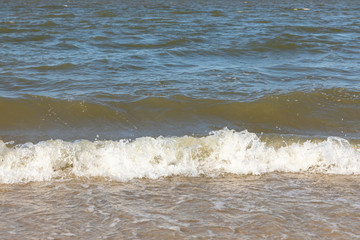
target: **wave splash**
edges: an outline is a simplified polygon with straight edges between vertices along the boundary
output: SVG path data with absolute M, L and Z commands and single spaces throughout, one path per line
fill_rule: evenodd
M 177 137 L 144 137 L 133 140 L 105 141 L 96 141 L 80 140 L 73 142 L 68 142 L 61 140 L 49 140 L 35 144 L 28 143 L 12 147 L 0 140 L 0 183 L 21 183 L 33 181 L 47 181 L 58 178 L 79 177 L 102 177 L 120 181 L 126 181 L 136 178 L 149 178 L 154 179 L 162 177 L 178 175 L 183 176 L 216 176 L 227 173 L 238 174 L 260 174 L 272 172 L 302 172 L 332 174 L 360 174 L 360 148 L 351 144 L 346 140 L 336 137 L 329 137 L 325 140 L 319 141 L 309 140 L 302 142 L 285 143 L 281 146 L 277 146 L 273 141 L 268 142 L 263 140 L 255 134 L 247 131 L 238 132 L 226 129 L 215 131 L 204 137 L 193 137 L 189 136 Z

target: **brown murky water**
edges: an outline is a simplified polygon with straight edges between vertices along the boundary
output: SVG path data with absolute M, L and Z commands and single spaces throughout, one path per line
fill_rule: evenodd
M 13 184 L 1 185 L 1 208 L 0 234 L 2 239 L 72 239 L 76 238 L 89 239 L 107 238 L 114 239 L 253 239 L 261 238 L 274 239 L 356 239 L 360 234 L 360 178 L 356 176 L 328 175 L 315 174 L 311 175 L 275 173 L 259 176 L 242 176 L 228 175 L 216 178 L 200 177 L 193 178 L 175 177 L 154 180 L 138 179 L 126 183 L 99 179 L 82 179 L 22 184 Z

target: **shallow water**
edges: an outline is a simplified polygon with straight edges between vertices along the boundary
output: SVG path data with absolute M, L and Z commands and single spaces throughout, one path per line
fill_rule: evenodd
M 276 239 L 355 238 L 360 234 L 359 223 L 360 123 L 360 23 L 360 2 L 355 0 L 285 1 L 226 1 L 96 0 L 66 1 L 32 0 L 12 1 L 0 0 L 0 181 L 1 201 L 0 234 L 4 239 L 25 238 L 41 239 L 88 238 L 172 238 L 233 239 L 272 238 Z
M 360 216 L 359 191 L 359 178 L 355 176 L 340 176 L 285 174 L 268 174 L 261 176 L 240 176 L 228 175 L 218 178 L 189 178 L 177 177 L 154 180 L 136 180 L 126 183 L 107 181 L 96 179 L 75 179 L 67 181 L 32 183 L 24 185 L 2 185 L 2 235 L 4 239 L 25 238 L 31 232 L 31 238 L 54 239 L 90 238 L 153 239 L 163 238 L 170 239 L 188 239 L 192 238 L 203 239 L 215 238 L 236 239 L 264 238 L 281 239 L 311 239 L 315 238 L 330 239 L 338 238 L 355 239 L 360 235 L 358 220 Z

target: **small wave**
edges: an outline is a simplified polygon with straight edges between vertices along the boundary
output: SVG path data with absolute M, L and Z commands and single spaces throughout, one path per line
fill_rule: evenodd
M 246 101 L 235 101 L 212 99 L 202 99 L 192 98 L 181 95 L 169 97 L 128 97 L 127 95 L 115 97 L 110 99 L 106 96 L 96 95 L 90 101 L 62 100 L 37 96 L 29 96 L 23 99 L 14 99 L 0 98 L 0 111 L 2 115 L 0 119 L 0 131 L 32 129 L 44 129 L 61 127 L 74 128 L 89 126 L 95 127 L 99 130 L 110 127 L 134 128 L 143 129 L 150 125 L 152 129 L 160 129 L 165 125 L 175 129 L 180 125 L 195 129 L 201 126 L 214 126 L 208 130 L 218 129 L 227 126 L 238 129 L 247 129 L 254 132 L 321 135 L 326 136 L 332 135 L 345 136 L 359 136 L 360 128 L 360 93 L 339 88 L 318 90 L 310 92 L 294 92 L 283 94 L 274 94 L 265 96 L 258 99 Z M 45 67 L 44 71 L 57 69 Z M 194 130 L 190 130 L 187 134 L 197 132 Z M 171 131 L 170 135 L 179 134 Z
M 350 144 L 347 140 L 336 137 L 330 137 L 323 141 L 288 142 L 284 146 L 276 147 L 276 143 L 262 141 L 256 134 L 247 131 L 237 132 L 226 129 L 210 133 L 208 136 L 198 138 L 186 136 L 180 137 L 160 137 L 156 138 L 148 137 L 139 138 L 132 141 L 125 140 L 115 141 L 90 141 L 84 140 L 73 142 L 68 142 L 61 140 L 50 140 L 35 144 L 29 143 L 12 147 L 7 143 L 0 141 L 0 183 L 19 183 L 33 181 L 47 181 L 58 178 L 89 177 L 101 177 L 121 181 L 126 181 L 136 178 L 149 178 L 154 179 L 176 175 L 185 176 L 217 176 L 228 173 L 235 174 L 262 174 L 272 172 L 310 173 L 333 174 L 360 174 L 360 149 Z
M 317 34 L 322 33 L 339 33 L 344 31 L 344 29 L 337 28 L 333 27 L 313 26 L 292 26 L 290 25 L 285 27 L 287 29 L 300 32 L 313 33 Z
M 74 14 L 70 13 L 66 13 L 64 14 L 60 13 L 58 14 L 52 14 L 44 15 L 43 19 L 44 17 L 44 19 L 49 18 L 49 19 L 56 18 L 74 18 L 75 16 Z M 61 8 L 64 8 L 62 5 Z
M 189 43 L 198 41 L 200 40 L 189 38 L 184 38 L 184 37 L 176 39 L 168 39 L 166 40 L 153 42 L 139 41 L 131 43 L 124 43 L 112 41 L 110 41 L 106 38 L 98 37 L 96 37 L 92 39 L 96 41 L 95 42 L 90 44 L 92 45 L 100 48 L 104 48 L 125 49 L 152 49 L 171 48 L 176 47 L 183 46 Z
M 51 5 L 42 5 L 37 7 L 39 8 L 53 10 L 62 9 L 67 7 L 67 5 L 63 5 L 53 4 Z
M 189 43 L 193 40 L 185 38 L 179 38 L 177 39 L 169 40 L 161 42 L 151 43 L 116 43 L 116 45 L 117 47 L 133 49 L 149 49 L 164 48 L 177 46 L 181 46 L 185 44 Z
M 19 37 L 10 37 L 8 36 L 1 38 L 7 42 L 19 42 L 36 41 L 43 41 L 52 39 L 53 37 L 49 35 L 41 35 L 28 34 L 30 35 L 26 35 Z M 31 30 L 27 30 L 28 33 Z M 37 31 L 39 30 L 35 30 L 33 31 Z
M 201 13 L 200 11 L 188 10 L 178 10 L 170 12 L 173 14 L 181 14 L 185 15 L 190 14 L 197 14 Z
M 97 41 L 99 41 L 109 40 L 109 38 L 105 36 L 97 36 L 90 38 Z
M 71 63 L 65 63 L 63 64 L 56 65 L 50 66 L 44 66 L 32 67 L 29 69 L 33 69 L 43 71 L 60 70 L 66 70 L 78 68 L 76 67 L 78 66 Z
M 104 10 L 96 12 L 96 16 L 99 17 L 108 17 L 110 18 L 118 16 L 119 14 L 113 11 L 109 10 Z
M 211 15 L 214 17 L 224 17 L 225 16 L 224 12 L 217 10 L 213 10 L 212 12 L 211 10 Z
M 281 34 L 273 38 L 267 38 L 263 39 L 263 41 L 252 42 L 247 45 L 253 50 L 261 52 L 274 51 L 290 51 L 300 49 L 312 49 L 313 47 L 311 44 L 303 41 L 304 37 L 300 35 L 288 34 Z
M 69 44 L 65 42 L 60 42 L 62 43 L 56 43 L 58 44 L 54 45 L 55 48 L 65 50 L 70 50 L 79 49 L 78 47 L 72 44 Z M 62 65 L 64 65 L 63 63 Z M 70 67 L 71 69 L 71 66 Z
M 312 9 L 308 8 L 295 8 L 292 10 L 297 11 L 309 11 Z
M 6 27 L 0 27 L 0 33 L 13 33 L 17 31 L 18 30 Z
M 49 20 L 41 24 L 40 24 L 36 26 L 45 27 L 53 27 L 58 25 L 58 24 L 52 21 Z

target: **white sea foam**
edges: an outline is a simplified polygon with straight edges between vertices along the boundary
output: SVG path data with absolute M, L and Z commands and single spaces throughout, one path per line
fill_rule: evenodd
M 55 178 L 80 177 L 104 177 L 121 181 L 125 181 L 135 178 L 156 178 L 175 175 L 188 176 L 214 176 L 225 173 L 244 174 L 260 174 L 277 171 L 282 172 L 306 172 L 332 174 L 360 174 L 360 149 L 350 144 L 347 140 L 336 137 L 330 137 L 322 141 L 308 141 L 301 143 L 289 143 L 285 146 L 279 147 L 263 141 L 255 134 L 247 131 L 237 132 L 227 129 L 212 132 L 209 136 L 198 138 L 188 136 L 167 138 L 163 137 L 154 138 L 150 137 L 144 137 L 131 141 L 124 140 L 116 141 L 97 141 L 93 142 L 85 140 L 70 142 L 59 140 L 50 140 L 35 144 L 29 143 L 9 148 L 6 143 L 0 141 L 0 183 L 13 183 L 35 181 L 47 181 Z
M 301 10 L 305 11 L 309 11 L 312 9 L 308 8 L 295 8 L 292 10 L 297 11 Z

